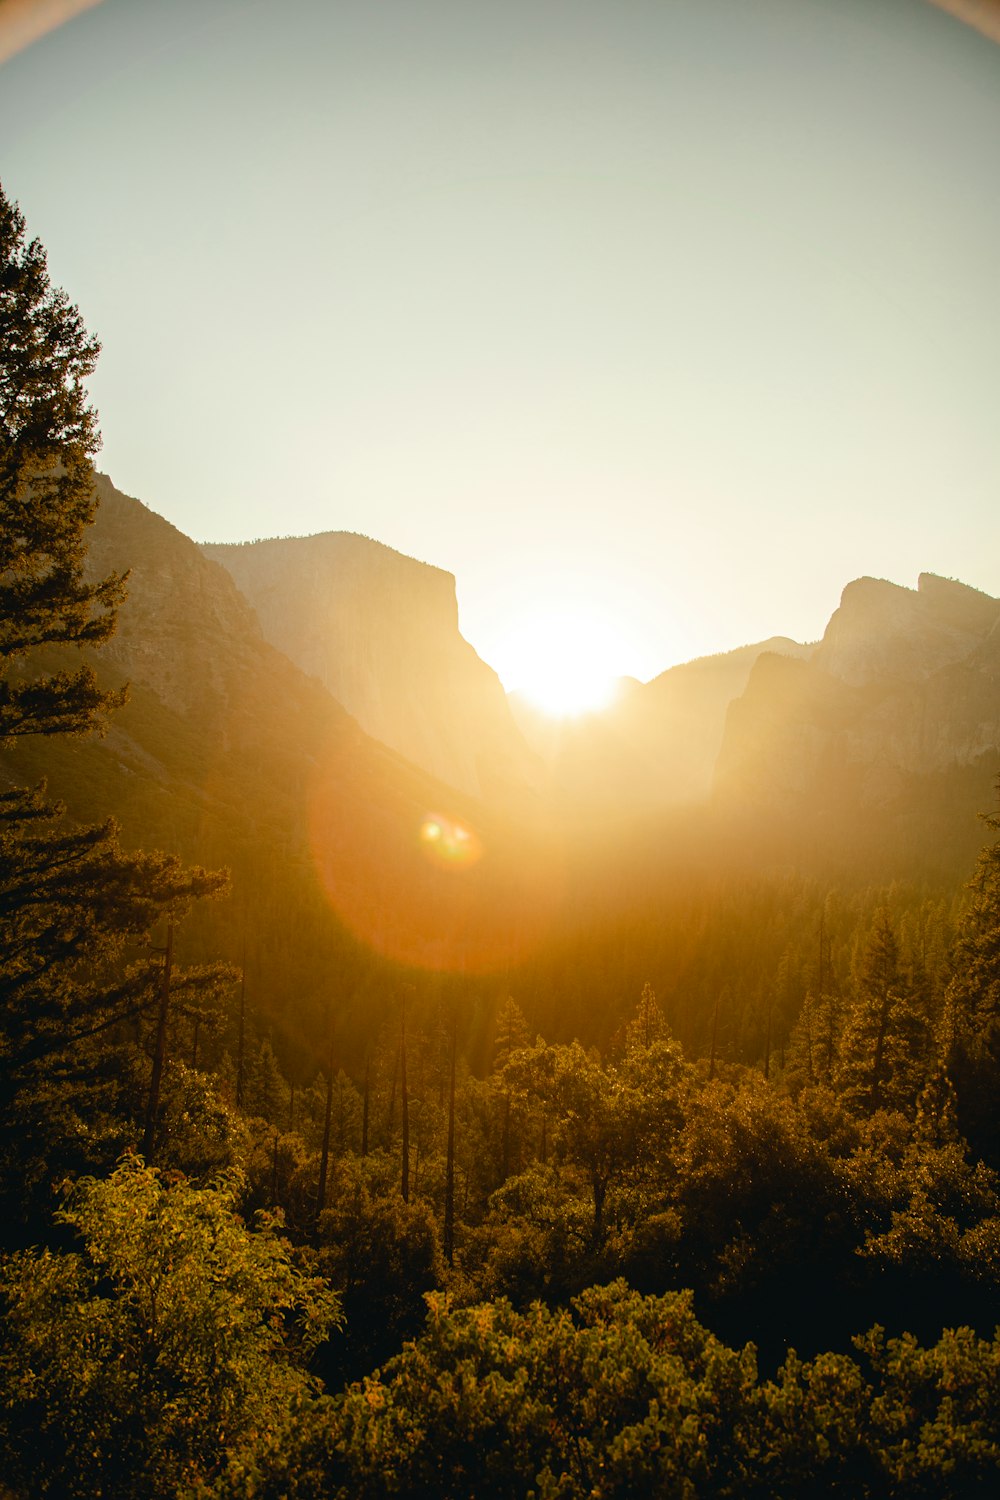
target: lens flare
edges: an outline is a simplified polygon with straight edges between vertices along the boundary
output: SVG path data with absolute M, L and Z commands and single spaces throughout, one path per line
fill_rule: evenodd
M 482 854 L 482 844 L 476 833 L 468 825 L 438 814 L 429 814 L 423 821 L 420 828 L 420 839 L 427 857 L 442 867 L 466 868 L 478 861 Z
M 474 824 L 458 812 L 417 799 L 413 777 L 380 760 L 365 760 L 354 743 L 335 741 L 317 762 L 308 792 L 309 837 L 314 870 L 330 910 L 366 946 L 394 962 L 440 973 L 485 974 L 508 970 L 536 951 L 551 928 L 563 886 L 561 857 L 552 846 L 547 826 L 534 818 L 520 825 L 486 814 Z

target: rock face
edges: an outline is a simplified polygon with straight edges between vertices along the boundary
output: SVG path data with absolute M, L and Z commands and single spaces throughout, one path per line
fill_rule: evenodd
M 316 536 L 203 547 L 205 557 L 223 565 L 256 613 L 265 637 L 304 671 L 317 677 L 369 734 L 450 785 L 495 804 L 516 803 L 538 782 L 538 768 L 511 716 L 500 681 L 459 633 L 454 577 L 444 571 L 416 561 L 363 536 L 327 532 Z
M 816 664 L 831 676 L 859 686 L 882 679 L 916 682 L 927 679 L 933 672 L 967 659 L 980 645 L 1000 617 L 1000 602 L 961 583 L 925 573 L 920 576 L 916 591 L 881 580 L 863 578 L 850 583 L 843 592 L 840 606 L 831 618 L 816 657 Z
M 659 765 L 665 798 L 673 803 L 705 801 L 710 794 L 716 762 L 721 748 L 729 705 L 742 695 L 756 663 L 766 653 L 792 660 L 807 660 L 815 648 L 784 637 L 775 638 L 674 667 L 651 681 L 628 705 L 638 735 L 649 747 Z
M 612 708 L 559 726 L 515 700 L 515 713 L 530 742 L 546 762 L 550 795 L 567 815 L 590 816 L 597 812 L 640 814 L 644 810 L 691 807 L 708 801 L 730 704 L 742 694 L 755 663 L 763 653 L 778 653 L 797 659 L 808 657 L 815 648 L 781 637 L 670 668 L 645 685 L 625 678 Z
M 219 705 L 229 703 L 237 679 L 274 670 L 274 653 L 267 648 L 257 618 L 226 572 L 202 556 L 194 544 L 162 517 L 116 489 L 107 476 L 97 477 L 98 511 L 88 542 L 86 573 L 94 580 L 114 571 L 129 571 L 128 596 L 119 613 L 116 631 L 101 653 L 103 662 L 118 665 L 131 682 L 150 689 L 171 709 L 188 718 L 208 713 L 210 723 L 219 717 Z
M 929 798 L 953 805 L 963 776 L 974 787 L 972 808 L 981 807 L 1000 760 L 1000 601 L 956 582 L 923 573 L 915 591 L 866 577 L 849 584 L 818 648 L 809 660 L 789 660 L 765 653 L 755 664 L 743 694 L 730 705 L 716 771 L 716 800 L 724 806 L 815 826 L 816 820 L 864 819 L 866 812 L 908 818 L 916 824 L 927 814 Z

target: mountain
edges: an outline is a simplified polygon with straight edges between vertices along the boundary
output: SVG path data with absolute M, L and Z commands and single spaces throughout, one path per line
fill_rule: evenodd
M 777 653 L 793 659 L 807 659 L 814 649 L 780 636 L 670 668 L 646 684 L 623 678 L 610 708 L 561 723 L 550 720 L 515 695 L 511 708 L 527 739 L 546 764 L 548 794 L 566 816 L 591 818 L 597 813 L 642 815 L 650 811 L 703 805 L 709 800 L 729 705 L 743 693 L 756 660 L 765 653 Z
M 203 554 L 226 569 L 257 614 L 265 638 L 305 672 L 319 679 L 368 733 L 442 781 L 497 807 L 529 804 L 541 772 L 514 721 L 498 676 L 460 635 L 454 576 L 359 535 L 332 532 L 308 537 L 267 540 L 243 544 L 202 546 Z
M 546 850 L 472 799 L 435 778 L 368 735 L 316 677 L 310 677 L 265 639 L 255 613 L 225 569 L 161 517 L 99 476 L 97 517 L 88 537 L 87 572 L 91 578 L 129 569 L 128 595 L 112 639 L 89 655 L 104 686 L 129 685 L 129 697 L 103 738 L 26 740 L 0 757 L 0 777 L 27 784 L 43 777 L 77 820 L 119 819 L 125 844 L 174 851 L 189 861 L 232 870 L 232 896 L 186 923 L 178 943 L 182 963 L 220 954 L 239 961 L 247 954 L 249 992 L 287 1036 L 314 1039 L 390 1002 L 398 989 L 398 966 L 474 972 L 503 966 L 534 940 L 550 916 L 555 884 Z
M 923 574 L 916 590 L 865 578 L 848 585 L 820 644 L 807 647 L 781 637 L 671 669 L 648 684 L 624 682 L 615 707 L 562 730 L 547 746 L 545 781 L 515 728 L 494 676 L 459 638 L 449 576 L 354 537 L 275 547 L 292 592 L 298 554 L 315 567 L 298 628 L 318 629 L 323 582 L 346 579 L 338 606 L 340 639 L 349 643 L 347 683 L 384 725 L 393 722 L 434 750 L 452 779 L 474 781 L 482 796 L 434 776 L 367 731 L 319 678 L 272 643 L 230 569 L 104 477 L 89 543 L 91 577 L 130 568 L 129 595 L 110 643 L 90 655 L 108 687 L 129 682 L 130 698 L 102 739 L 22 743 L 0 756 L 0 775 L 23 783 L 46 777 L 80 820 L 119 818 L 126 843 L 179 852 L 187 860 L 233 871 L 231 896 L 185 923 L 178 937 L 178 962 L 246 957 L 248 998 L 258 1035 L 271 1034 L 296 1075 L 309 1078 L 332 1032 L 357 1068 L 384 1018 L 397 1015 L 401 986 L 416 985 L 426 1019 L 439 1015 L 444 983 L 461 995 L 462 1022 L 487 1058 L 497 996 L 514 993 L 533 1023 L 556 1034 L 594 1016 L 608 1036 L 649 979 L 677 998 L 692 1036 L 712 1000 L 727 922 L 743 933 L 749 952 L 777 908 L 775 892 L 788 877 L 814 891 L 926 876 L 936 890 L 952 890 L 970 868 L 1000 764 L 1000 600 Z M 507 778 L 482 773 L 497 740 L 509 747 Z M 406 641 L 409 599 L 417 615 Z
M 730 705 L 715 774 L 715 804 L 746 822 L 798 829 L 803 847 L 815 840 L 859 851 L 887 838 L 894 844 L 904 831 L 910 847 L 923 843 L 927 852 L 953 839 L 956 822 L 973 827 L 974 812 L 983 808 L 1000 765 L 1000 600 L 949 579 L 922 573 L 915 590 L 867 577 L 849 583 L 818 647 L 807 660 L 764 654 L 756 661 L 744 692 Z

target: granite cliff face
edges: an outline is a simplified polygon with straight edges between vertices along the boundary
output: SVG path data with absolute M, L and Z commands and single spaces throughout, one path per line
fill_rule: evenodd
M 119 613 L 116 631 L 101 653 L 102 663 L 117 665 L 132 683 L 150 689 L 163 703 L 186 718 L 208 713 L 212 725 L 238 689 L 243 697 L 248 676 L 268 676 L 276 669 L 276 655 L 266 644 L 255 615 L 223 569 L 203 558 L 194 544 L 167 521 L 137 500 L 118 491 L 106 475 L 97 477 L 98 512 L 88 539 L 86 573 L 95 580 L 114 570 L 129 572 L 128 596 Z
M 847 585 L 814 659 L 821 669 L 844 682 L 861 685 L 884 679 L 913 682 L 924 681 L 937 671 L 967 659 L 980 646 L 1000 618 L 1000 601 L 960 583 L 924 572 L 915 591 L 880 579 L 862 578 Z
M 867 577 L 849 584 L 812 659 L 795 661 L 768 654 L 757 660 L 743 694 L 731 704 L 716 770 L 715 789 L 718 803 L 812 826 L 820 816 L 831 820 L 887 813 L 918 820 L 929 795 L 951 801 L 964 777 L 977 788 L 974 805 L 981 807 L 1000 760 L 1000 601 L 952 580 L 922 574 L 916 591 Z
M 554 803 L 570 816 L 590 817 L 596 812 L 639 814 L 648 810 L 698 806 L 709 798 L 729 705 L 742 694 L 758 657 L 770 651 L 798 659 L 808 657 L 815 648 L 778 636 L 767 641 L 673 667 L 646 684 L 624 678 L 614 704 L 605 710 L 559 726 L 516 700 L 513 707 L 529 741 L 546 763 L 548 789 Z
M 256 613 L 265 637 L 304 671 L 318 678 L 369 734 L 450 785 L 497 805 L 518 804 L 538 782 L 538 767 L 512 718 L 500 680 L 459 633 L 454 577 L 444 571 L 416 561 L 372 540 L 346 532 L 234 545 L 205 545 L 202 552 L 227 570 Z

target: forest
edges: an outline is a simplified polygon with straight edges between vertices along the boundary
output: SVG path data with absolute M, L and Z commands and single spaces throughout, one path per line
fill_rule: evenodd
M 986 812 L 982 853 L 958 883 L 702 868 L 697 878 L 632 876 L 609 907 L 610 875 L 576 891 L 577 924 L 507 963 L 443 969 L 380 958 L 275 879 L 272 926 L 251 922 L 239 900 L 270 856 L 251 849 L 225 870 L 126 840 L 112 818 L 81 822 L 40 782 L 17 779 L 34 744 L 60 752 L 115 723 L 126 689 L 99 681 L 90 654 L 112 636 L 128 578 L 85 573 L 99 431 L 84 388 L 99 352 L 14 205 L 0 193 L 0 737 L 7 751 L 0 786 L 0 1461 L 4 1496 L 277 1497 L 976 1496 L 995 1495 L 1000 1467 L 1000 814 Z M 275 999 L 278 974 L 302 999 L 295 1012 Z

